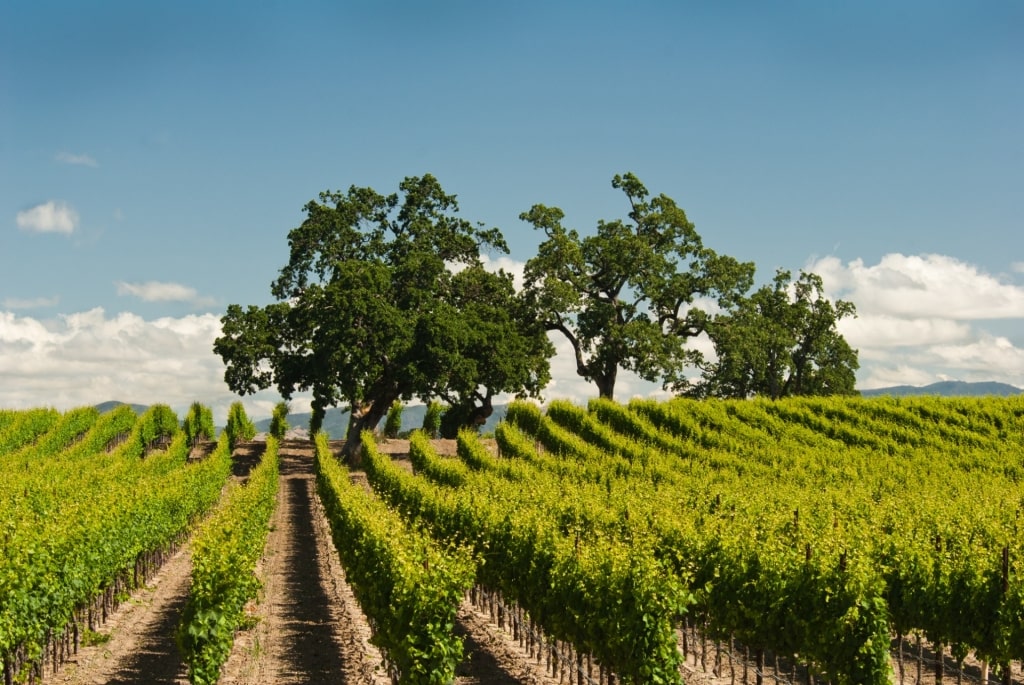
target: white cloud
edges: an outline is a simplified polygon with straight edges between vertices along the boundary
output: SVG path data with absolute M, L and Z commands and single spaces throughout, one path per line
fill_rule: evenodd
M 810 264 L 807 269 L 822 276 L 827 291 L 832 295 L 853 301 L 860 313 L 919 318 L 942 318 L 956 320 L 1002 319 L 1024 317 L 1024 286 L 1006 282 L 983 272 L 975 266 L 944 255 L 908 256 L 896 253 L 885 255 L 877 265 L 867 266 L 860 258 L 843 265 L 836 257 L 826 257 Z
M 118 295 L 128 295 L 137 297 L 146 302 L 189 302 L 199 306 L 205 306 L 213 304 L 212 298 L 203 297 L 193 288 L 178 283 L 152 281 L 141 283 L 129 283 L 121 281 L 115 282 Z
M 902 318 L 890 315 L 878 314 L 859 314 L 857 318 L 847 318 L 840 321 L 838 327 L 840 332 L 854 348 L 878 348 L 909 347 L 941 343 L 962 342 L 971 338 L 971 329 L 968 324 L 948 319 L 936 318 Z
M 902 385 L 925 385 L 944 380 L 959 380 L 971 382 L 999 381 L 1024 389 L 1024 349 L 1016 346 L 1007 338 L 980 332 L 973 339 L 963 343 L 923 346 L 884 353 L 877 349 L 861 350 L 862 375 L 857 387 L 864 389 Z
M 1017 261 L 1019 262 L 1014 262 L 1011 266 L 1014 271 L 1018 273 L 1024 273 L 1024 261 Z
M 26 309 L 50 307 L 56 306 L 60 299 L 56 297 L 42 297 L 26 299 L 9 297 L 2 300 L 2 306 L 7 309 Z
M 873 266 L 858 259 L 845 264 L 833 256 L 815 261 L 806 267 L 822 276 L 829 297 L 848 299 L 856 305 L 858 318 L 840 321 L 839 330 L 858 351 L 861 364 L 858 386 L 865 389 L 903 384 L 922 385 L 946 379 L 973 381 L 1001 381 L 1024 388 L 1024 350 L 1008 338 L 990 334 L 980 326 L 983 320 L 1024 320 L 1024 286 L 1013 282 L 1013 275 L 996 277 L 975 266 L 944 255 L 910 256 L 889 253 Z M 1022 271 L 1021 264 L 1014 264 L 1015 271 Z
M 486 254 L 482 254 L 481 260 L 485 269 L 491 272 L 495 272 L 502 270 L 508 273 L 512 274 L 515 288 L 520 291 L 523 287 L 524 279 L 525 262 L 516 260 L 504 255 L 494 258 Z
M 167 403 L 182 417 L 194 400 L 213 408 L 216 421 L 224 423 L 230 403 L 239 399 L 223 384 L 224 363 L 212 350 L 213 342 L 220 332 L 219 315 L 209 314 L 147 320 L 128 312 L 109 317 L 102 308 L 66 315 L 47 321 L 0 311 L 0 407 L 13 408 L 52 406 L 62 410 L 114 400 L 146 404 Z M 241 399 L 251 417 L 264 418 L 280 398 L 271 390 Z M 294 406 L 304 406 L 301 397 Z
M 888 366 L 884 364 L 880 364 L 871 367 L 867 376 L 858 382 L 858 389 L 867 390 L 903 385 L 918 386 L 925 386 L 939 381 L 948 379 L 934 373 L 902 364 L 894 366 Z
M 74 165 L 87 166 L 95 168 L 99 166 L 97 161 L 92 157 L 86 154 L 74 154 L 65 151 L 58 153 L 55 157 L 57 161 L 67 164 Z
M 1020 380 L 1024 378 L 1024 349 L 1017 347 L 1007 338 L 983 333 L 978 339 L 962 345 L 942 345 L 934 346 L 928 351 L 935 357 L 936 362 L 946 367 L 961 370 L 965 376 L 974 379 L 988 380 L 994 370 L 998 370 L 1003 374 L 1017 380 L 1016 385 L 1021 386 Z
M 64 202 L 51 200 L 17 213 L 16 220 L 18 227 L 24 230 L 46 233 L 51 232 L 67 234 L 71 234 L 78 225 L 79 217 L 76 211 Z

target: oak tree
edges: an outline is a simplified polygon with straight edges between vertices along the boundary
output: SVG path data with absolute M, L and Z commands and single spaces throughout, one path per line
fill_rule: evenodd
M 502 392 L 536 397 L 549 379 L 549 359 L 554 352 L 542 327 L 527 312 L 507 273 L 484 270 L 481 257 L 482 250 L 508 251 L 500 230 L 473 224 L 459 216 L 455 195 L 446 194 L 437 180 L 429 175 L 405 178 L 396 194 L 382 195 L 369 188 L 352 186 L 347 192 L 325 192 L 305 206 L 306 219 L 288 235 L 291 256 L 270 288 L 277 301 L 264 307 L 231 305 L 222 321 L 222 333 L 213 347 L 226 363 L 225 380 L 232 390 L 243 395 L 274 385 L 287 400 L 297 391 L 312 391 L 313 431 L 320 427 L 326 409 L 342 404 L 351 408 L 346 451 L 350 458 L 357 454 L 361 431 L 374 428 L 396 400 L 441 398 L 463 409 L 468 422 L 490 413 L 491 397 Z
M 584 236 L 562 225 L 563 210 L 538 204 L 519 217 L 546 234 L 536 256 L 528 261 L 525 270 L 526 291 L 548 331 L 558 331 L 572 345 L 578 375 L 596 384 L 600 396 L 612 399 L 619 369 L 630 369 L 646 380 L 662 382 L 665 387 L 680 390 L 689 386 L 685 370 L 700 360 L 700 355 L 686 343 L 704 331 L 709 317 L 698 301 L 707 300 L 722 308 L 730 308 L 752 284 L 754 264 L 718 254 L 706 246 L 681 207 L 664 194 L 653 197 L 635 175 L 629 173 L 613 178 L 612 187 L 623 191 L 630 208 L 627 220 L 599 221 L 595 234 Z
M 854 304 L 840 299 L 833 303 L 824 294 L 822 279 L 816 274 L 802 272 L 794 283 L 789 271 L 779 270 L 772 282 L 742 300 L 734 311 L 715 317 L 707 326 L 708 334 L 714 344 L 717 361 L 703 365 L 702 382 L 693 388 L 692 395 L 738 398 L 761 396 L 773 399 L 798 395 L 855 395 L 855 371 L 859 368 L 858 355 L 836 328 L 839 321 L 856 313 Z

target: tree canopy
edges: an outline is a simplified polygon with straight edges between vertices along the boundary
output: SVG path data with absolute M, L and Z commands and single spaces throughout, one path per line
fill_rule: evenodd
M 717 361 L 703 366 L 702 382 L 693 389 L 692 395 L 740 398 L 759 396 L 773 398 L 797 395 L 855 395 L 855 372 L 859 366 L 857 353 L 837 330 L 837 323 L 843 318 L 856 315 L 853 303 L 841 300 L 834 303 L 825 297 L 820 275 L 802 272 L 794 283 L 789 271 L 779 270 L 771 284 L 764 286 L 740 302 L 734 311 L 715 317 L 706 328 L 715 347 Z
M 328 408 L 344 403 L 352 408 L 348 434 L 349 455 L 355 454 L 362 429 L 375 427 L 395 400 L 444 398 L 470 424 L 490 415 L 492 396 L 505 392 L 536 397 L 549 379 L 549 358 L 555 353 L 543 330 L 514 289 L 511 274 L 483 269 L 481 250 L 508 251 L 499 229 L 486 229 L 459 217 L 455 195 L 446 194 L 432 175 L 405 178 L 396 194 L 384 196 L 369 188 L 352 186 L 347 193 L 326 191 L 305 206 L 306 219 L 288 234 L 290 257 L 270 289 L 278 301 L 264 307 L 231 305 L 222 321 L 222 333 L 213 347 L 226 363 L 225 380 L 232 390 L 244 395 L 274 385 L 287 400 L 297 391 L 312 390 L 314 431 Z
M 565 215 L 561 209 L 537 204 L 519 217 L 546 234 L 536 256 L 526 263 L 526 292 L 547 331 L 559 331 L 572 345 L 578 375 L 596 384 L 601 397 L 612 398 L 619 369 L 630 369 L 646 380 L 662 382 L 665 387 L 681 390 L 689 386 L 684 370 L 700 361 L 700 354 L 687 346 L 687 340 L 704 332 L 709 318 L 697 301 L 707 299 L 726 309 L 732 307 L 752 285 L 754 266 L 708 249 L 681 207 L 664 194 L 653 197 L 635 175 L 630 173 L 612 178 L 612 187 L 623 191 L 629 204 L 628 220 L 598 221 L 596 233 L 585 237 L 561 224 Z

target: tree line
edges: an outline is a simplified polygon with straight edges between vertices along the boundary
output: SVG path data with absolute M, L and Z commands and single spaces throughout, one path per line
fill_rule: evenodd
M 653 197 L 633 173 L 614 176 L 611 187 L 623 191 L 628 208 L 625 218 L 599 221 L 595 232 L 585 235 L 564 225 L 564 211 L 538 203 L 519 217 L 544 235 L 536 255 L 526 262 L 523 288 L 515 288 L 512 273 L 486 270 L 480 256 L 486 252 L 509 253 L 501 230 L 461 218 L 455 195 L 447 194 L 433 175 L 404 178 L 395 194 L 382 195 L 367 186 L 324 192 L 304 206 L 305 220 L 288 234 L 289 260 L 270 286 L 275 302 L 265 306 L 229 305 L 213 349 L 224 360 L 226 385 L 241 396 L 274 386 L 286 400 L 299 391 L 312 391 L 313 431 L 318 430 L 327 409 L 343 404 L 352 410 L 347 443 L 357 449 L 361 432 L 378 424 L 395 401 L 440 400 L 448 405 L 444 423 L 448 430 L 481 424 L 492 412 L 493 397 L 503 393 L 538 398 L 550 379 L 550 361 L 556 352 L 547 334 L 555 331 L 571 344 L 578 375 L 595 384 L 600 397 L 613 398 L 618 371 L 626 369 L 673 392 L 698 397 L 730 397 L 853 394 L 858 354 L 837 331 L 837 322 L 856 313 L 852 302 L 828 300 L 817 274 L 779 270 L 771 283 L 752 292 L 755 266 L 707 248 L 683 209 L 664 193 Z M 714 344 L 714 358 L 708 359 L 690 343 L 703 334 Z

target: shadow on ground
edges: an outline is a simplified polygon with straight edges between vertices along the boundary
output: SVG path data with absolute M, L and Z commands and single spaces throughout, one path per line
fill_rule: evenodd
M 284 553 L 285 576 L 281 582 L 281 594 L 286 600 L 279 611 L 283 621 L 279 669 L 275 683 L 317 683 L 336 682 L 344 669 L 332 631 L 331 599 L 322 586 L 319 572 L 318 549 L 311 514 L 315 494 L 314 481 L 308 477 L 309 467 L 297 459 L 284 456 L 281 461 L 281 490 L 282 504 L 286 503 L 292 537 Z

